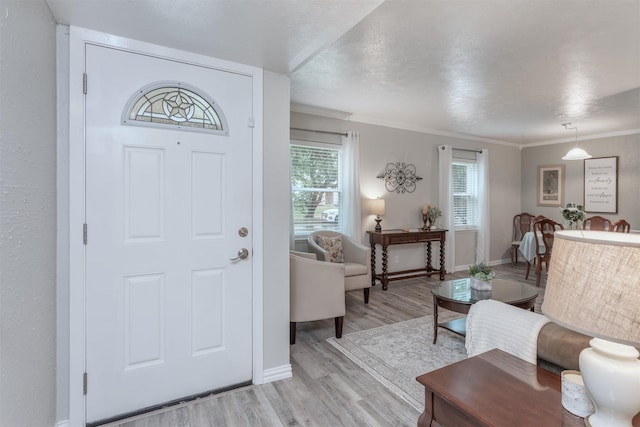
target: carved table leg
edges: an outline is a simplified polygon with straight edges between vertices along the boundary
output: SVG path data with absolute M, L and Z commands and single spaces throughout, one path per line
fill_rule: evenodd
M 382 278 L 381 280 L 382 284 L 382 288 L 383 290 L 387 290 L 388 286 L 387 267 L 388 269 L 388 259 L 387 246 L 383 245 L 382 248 Z
M 434 294 L 433 299 L 433 307 L 434 305 L 433 312 L 433 329 L 434 327 L 433 333 L 434 337 L 433 342 L 433 344 L 435 344 L 437 339 L 438 325 L 438 308 L 436 296 Z
M 445 242 L 441 240 L 440 245 L 440 273 L 439 277 L 441 281 L 445 279 L 445 275 L 446 271 L 445 266 Z
M 432 262 L 432 249 L 431 242 L 426 242 L 425 245 L 426 245 L 427 253 L 427 263 L 426 268 L 428 272 L 429 272 L 433 271 Z
M 375 243 L 371 243 L 370 245 L 371 249 L 371 261 L 370 259 L 371 267 L 371 286 L 375 286 L 376 284 L 376 252 Z

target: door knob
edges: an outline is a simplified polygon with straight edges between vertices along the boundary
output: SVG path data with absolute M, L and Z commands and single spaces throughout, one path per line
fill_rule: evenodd
M 249 255 L 249 253 L 247 249 L 246 248 L 242 248 L 242 249 L 238 251 L 238 256 L 234 258 L 230 259 L 230 261 L 237 261 L 241 259 L 246 259 Z

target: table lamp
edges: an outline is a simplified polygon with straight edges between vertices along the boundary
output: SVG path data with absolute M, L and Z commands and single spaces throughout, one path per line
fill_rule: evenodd
M 593 337 L 588 348 L 580 352 L 579 365 L 586 389 L 594 403 L 595 412 L 585 420 L 585 425 L 614 427 L 621 426 L 632 426 L 632 419 L 640 410 L 640 366 L 639 353 L 635 347 L 640 346 L 640 235 L 595 231 L 567 230 L 556 232 L 553 246 L 542 311 L 551 320 L 565 327 Z
M 379 198 L 377 199 L 371 199 L 369 203 L 369 213 L 372 215 L 376 215 L 375 221 L 376 221 L 375 231 L 378 232 L 382 231 L 380 223 L 382 219 L 381 220 L 381 215 L 385 215 L 385 200 Z

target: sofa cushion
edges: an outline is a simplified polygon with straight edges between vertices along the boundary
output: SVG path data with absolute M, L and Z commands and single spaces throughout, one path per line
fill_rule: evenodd
M 328 252 L 329 261 L 335 263 L 343 263 L 344 261 L 343 249 L 342 240 L 342 236 L 328 237 L 316 235 L 315 240 L 318 245 L 326 251 Z

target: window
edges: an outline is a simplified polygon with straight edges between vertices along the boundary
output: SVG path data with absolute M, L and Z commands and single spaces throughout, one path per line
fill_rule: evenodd
M 453 180 L 454 226 L 458 229 L 467 229 L 477 227 L 478 219 L 478 197 L 477 174 L 477 166 L 475 162 L 462 160 L 454 160 L 452 165 L 453 171 Z
M 122 124 L 132 125 L 170 127 L 229 135 L 225 117 L 215 102 L 198 89 L 182 82 L 162 82 L 149 85 L 141 89 L 131 97 L 123 113 Z
M 291 149 L 291 178 L 294 233 L 295 237 L 304 237 L 314 230 L 328 230 L 341 231 L 341 151 L 339 147 L 332 145 L 317 143 L 308 143 L 300 141 L 292 141 Z

